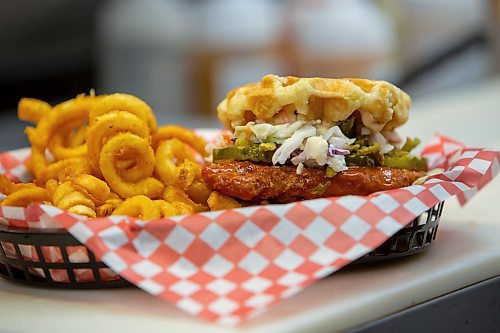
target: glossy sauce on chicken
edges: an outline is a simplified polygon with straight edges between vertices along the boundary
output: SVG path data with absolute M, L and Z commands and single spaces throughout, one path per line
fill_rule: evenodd
M 246 201 L 255 202 L 266 200 L 273 202 L 287 203 L 300 200 L 334 196 L 353 195 L 367 195 L 374 192 L 399 188 L 409 186 L 418 178 L 423 176 L 426 172 L 395 168 L 381 167 L 351 167 L 347 170 L 339 172 L 335 176 L 330 178 L 326 176 L 325 169 L 313 168 L 306 168 L 301 175 L 296 173 L 296 167 L 290 166 L 272 166 L 243 161 L 224 161 L 204 167 L 202 173 L 203 180 L 214 190 Z

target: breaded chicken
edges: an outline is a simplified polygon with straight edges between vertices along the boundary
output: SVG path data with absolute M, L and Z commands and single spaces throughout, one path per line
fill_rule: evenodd
M 394 168 L 380 167 L 350 167 L 347 171 L 342 171 L 330 178 L 326 177 L 325 169 L 313 168 L 306 168 L 302 174 L 297 174 L 295 166 L 271 166 L 242 161 L 222 161 L 222 162 L 204 167 L 202 174 L 203 179 L 209 187 L 224 194 L 247 201 L 256 202 L 267 200 L 274 202 L 286 203 L 300 200 L 334 196 L 351 195 L 367 195 L 374 192 L 394 189 L 411 185 L 418 178 L 423 176 L 426 172 Z

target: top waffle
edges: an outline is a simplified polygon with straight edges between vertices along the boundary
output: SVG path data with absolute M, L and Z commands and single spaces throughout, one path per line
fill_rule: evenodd
M 251 121 L 264 122 L 274 124 L 287 123 L 299 120 L 309 121 L 318 120 L 327 123 L 342 121 L 349 117 L 354 111 L 358 110 L 364 125 L 373 131 L 390 131 L 403 124 L 407 121 L 411 99 L 406 93 L 394 85 L 388 82 L 349 78 L 341 79 L 284 77 L 270 74 L 263 77 L 259 82 L 249 84 L 233 89 L 217 107 L 218 117 L 227 129 L 232 129 L 236 126 L 245 124 Z

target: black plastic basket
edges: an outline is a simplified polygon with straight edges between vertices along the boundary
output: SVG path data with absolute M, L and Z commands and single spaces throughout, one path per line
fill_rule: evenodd
M 413 220 L 404 228 L 400 230 L 386 241 L 380 246 L 355 262 L 356 263 L 363 263 L 374 262 L 399 258 L 421 252 L 431 245 L 434 241 L 436 237 L 439 223 L 445 201 L 439 203 Z
M 28 284 L 52 287 L 76 289 L 95 288 L 108 288 L 130 286 L 128 282 L 120 277 L 112 278 L 103 278 L 102 273 L 109 269 L 105 264 L 97 260 L 91 251 L 85 249 L 87 261 L 83 262 L 73 262 L 68 254 L 70 248 L 83 248 L 82 244 L 72 236 L 64 230 L 54 229 L 25 229 L 0 226 L 0 277 Z M 46 249 L 59 252 L 61 258 L 56 263 L 46 259 Z M 22 252 L 23 247 L 28 247 L 37 253 L 28 259 Z M 78 279 L 78 272 L 85 272 L 88 278 L 83 281 Z M 54 278 L 55 273 L 62 273 L 66 277 L 62 280 Z
M 30 284 L 63 288 L 106 288 L 130 286 L 127 281 L 119 277 L 113 280 L 105 280 L 101 278 L 101 269 L 107 269 L 104 263 L 98 261 L 90 251 L 86 250 L 88 254 L 88 262 L 71 262 L 67 248 L 77 246 L 82 248 L 82 244 L 64 230 L 28 229 L 9 228 L 0 226 L 0 276 L 12 280 Z M 432 244 L 435 239 L 444 202 L 441 202 L 415 219 L 376 249 L 358 260 L 354 263 L 365 263 L 393 259 L 410 255 L 423 251 Z M 61 262 L 50 262 L 44 259 L 43 247 L 49 247 L 58 248 L 61 254 Z M 21 246 L 31 246 L 37 255 L 38 261 L 26 260 L 21 251 Z M 78 280 L 74 270 L 88 269 L 92 274 L 93 278 L 89 281 L 82 282 Z M 51 273 L 55 270 L 65 270 L 68 278 L 65 282 L 54 280 Z M 11 253 L 7 253 L 5 245 L 9 244 Z

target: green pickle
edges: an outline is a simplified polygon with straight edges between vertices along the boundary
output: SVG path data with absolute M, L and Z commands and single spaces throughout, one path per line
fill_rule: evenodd
M 245 138 L 237 138 L 234 143 L 234 145 L 240 147 L 244 147 L 250 145 L 250 142 Z
M 409 152 L 415 148 L 420 142 L 418 138 L 413 139 L 407 138 L 405 145 L 400 149 L 396 149 L 389 153 L 384 155 L 380 150 L 380 145 L 377 143 L 370 145 L 368 136 L 360 136 L 356 140 L 349 148 L 351 152 L 349 155 L 345 156 L 346 164 L 350 166 L 373 167 L 380 166 L 421 171 L 426 171 L 426 159 L 421 157 L 409 155 Z M 218 149 L 214 149 L 213 154 L 213 161 L 216 162 L 223 160 L 249 161 L 256 162 L 271 163 L 273 154 L 278 147 L 276 143 L 271 142 L 259 143 L 252 143 L 243 138 L 238 138 L 233 145 Z M 326 176 L 329 178 L 336 176 L 336 172 L 329 167 L 326 170 Z M 351 121 L 344 124 L 347 130 L 352 128 Z
M 380 146 L 378 143 L 371 145 L 369 145 L 367 137 L 359 137 L 355 142 L 350 148 L 351 153 L 345 157 L 347 165 L 350 166 L 357 166 L 370 167 L 379 166 L 383 164 L 384 156 L 380 150 Z
M 407 139 L 404 145 L 401 149 L 401 151 L 404 151 L 409 152 L 419 145 L 421 141 L 417 138 L 413 138 L 407 137 Z
M 379 153 L 380 151 L 380 146 L 377 142 L 376 144 L 370 146 L 360 147 L 356 152 L 357 155 L 374 155 Z
M 410 138 L 408 137 L 405 143 L 401 149 L 395 150 L 384 156 L 384 161 L 383 165 L 387 167 L 400 168 L 419 171 L 425 171 L 427 167 L 427 162 L 425 158 L 416 156 L 410 155 L 410 151 L 420 144 L 420 139 L 416 138 Z
M 213 154 L 213 161 L 216 162 L 223 160 L 231 160 L 244 161 L 246 160 L 256 162 L 260 162 L 271 163 L 274 150 L 265 150 L 269 148 L 268 146 L 262 149 L 259 144 L 254 144 L 246 146 L 238 146 L 234 145 L 218 149 L 214 149 Z
M 334 171 L 331 167 L 327 167 L 326 170 L 326 176 L 327 178 L 331 178 L 335 176 L 338 173 Z
M 373 167 L 378 165 L 374 156 L 372 155 L 364 155 L 350 154 L 345 157 L 346 163 L 349 166 Z
M 353 115 L 345 120 L 340 122 L 337 124 L 342 132 L 342 133 L 348 137 L 352 137 L 352 135 L 354 124 L 355 118 Z
M 384 161 L 383 166 L 395 168 L 400 168 L 419 171 L 426 171 L 426 159 L 421 157 L 406 155 L 397 156 L 396 154 L 390 154 L 384 156 Z
M 268 143 L 262 143 L 259 145 L 259 149 L 263 151 L 273 151 L 277 149 L 277 147 L 275 143 L 271 142 L 266 142 Z

